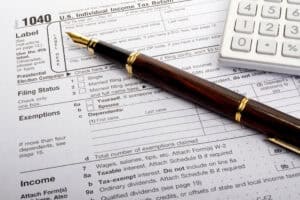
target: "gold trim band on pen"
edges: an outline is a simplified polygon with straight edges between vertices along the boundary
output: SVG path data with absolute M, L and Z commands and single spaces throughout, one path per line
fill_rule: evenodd
M 91 38 L 87 44 L 87 48 L 89 53 L 94 54 L 94 49 L 96 45 L 98 42 L 97 40 L 92 39 Z
M 126 63 L 125 67 L 129 75 L 132 75 L 133 73 L 132 65 L 133 65 L 137 58 L 140 54 L 140 52 L 135 51 L 131 53 L 127 59 L 127 63 Z
M 242 113 L 244 110 L 249 100 L 247 99 L 249 98 L 244 97 L 241 101 L 238 107 L 237 111 L 235 115 L 235 120 L 240 123 L 241 121 Z

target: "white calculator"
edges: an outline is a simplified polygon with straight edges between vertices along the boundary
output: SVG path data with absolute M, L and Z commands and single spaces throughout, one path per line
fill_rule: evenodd
M 236 67 L 253 69 L 290 74 L 296 75 L 300 75 L 300 0 L 231 0 L 228 12 L 227 20 L 225 26 L 223 40 L 219 59 L 220 65 L 225 66 Z

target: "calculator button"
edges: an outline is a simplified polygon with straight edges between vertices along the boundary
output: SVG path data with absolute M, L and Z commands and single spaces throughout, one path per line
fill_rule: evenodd
M 257 11 L 257 4 L 253 2 L 245 1 L 241 2 L 239 4 L 238 10 L 238 14 L 242 15 L 251 16 L 255 16 Z
M 279 25 L 278 23 L 266 22 L 262 22 L 260 23 L 259 34 L 267 36 L 277 36 L 279 31 Z
M 254 21 L 252 20 L 241 19 L 237 19 L 236 22 L 235 27 L 235 31 L 241 33 L 245 33 L 250 34 L 254 32 Z
M 257 43 L 257 50 L 256 48 L 257 53 L 271 55 L 275 55 L 276 53 L 277 46 L 277 42 L 274 40 L 265 40 L 259 39 Z
M 250 38 L 244 37 L 233 37 L 231 47 L 231 49 L 235 51 L 250 52 L 251 48 L 251 46 L 252 40 Z
M 282 54 L 283 56 L 296 58 L 300 58 L 300 43 L 290 42 L 285 42 L 284 44 L 283 42 Z
M 281 14 L 281 7 L 277 6 L 278 5 L 267 4 L 263 6 L 262 11 L 262 17 L 267 18 L 279 19 Z
M 288 0 L 288 3 L 293 4 L 300 4 L 300 0 Z
M 288 38 L 296 39 L 300 39 L 300 25 L 291 24 L 287 24 L 285 27 L 284 36 Z
M 300 21 L 300 7 L 288 7 L 286 13 L 286 19 L 289 20 L 296 21 Z

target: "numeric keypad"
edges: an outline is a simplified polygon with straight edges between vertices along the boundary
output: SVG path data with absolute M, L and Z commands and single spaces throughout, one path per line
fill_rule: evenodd
M 277 20 L 281 18 L 281 14 L 283 9 L 281 3 L 284 0 L 265 0 L 266 3 L 263 3 L 259 9 L 259 5 L 255 1 L 245 0 L 239 2 L 238 7 L 238 16 L 242 16 L 237 18 L 234 29 L 235 33 L 251 35 L 255 34 L 254 30 L 256 23 L 258 26 L 258 36 L 265 37 L 272 37 L 273 39 L 264 38 L 258 39 L 254 42 L 249 36 L 237 35 L 232 37 L 232 41 L 231 48 L 233 51 L 250 52 L 252 47 L 252 43 L 256 44 L 256 53 L 270 55 L 276 55 L 278 46 L 280 46 L 274 38 L 279 37 L 280 28 L 283 28 L 283 36 L 288 39 L 293 39 L 300 40 L 300 23 L 296 22 L 300 21 L 300 6 L 290 6 L 296 4 L 294 5 L 300 4 L 300 0 L 285 0 L 292 5 L 286 6 L 286 13 L 285 20 L 288 22 L 283 25 Z M 283 56 L 294 57 L 298 57 L 298 44 L 294 45 L 293 48 L 287 48 L 292 45 L 288 43 L 281 43 L 282 48 L 281 52 Z M 257 21 L 258 10 L 260 10 L 261 20 Z
M 220 54 L 220 61 L 234 64 L 238 63 L 240 67 L 259 69 L 292 74 L 296 74 L 300 75 L 300 0 L 231 0 L 230 7 L 228 13 L 223 42 Z

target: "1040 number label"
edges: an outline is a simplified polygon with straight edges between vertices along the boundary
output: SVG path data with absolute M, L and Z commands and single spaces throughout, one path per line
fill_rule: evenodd
M 38 24 L 48 23 L 51 22 L 52 18 L 50 14 L 45 14 L 47 15 L 34 16 L 22 19 L 22 22 L 23 20 L 25 26 L 30 26 L 30 25 L 32 26 Z

